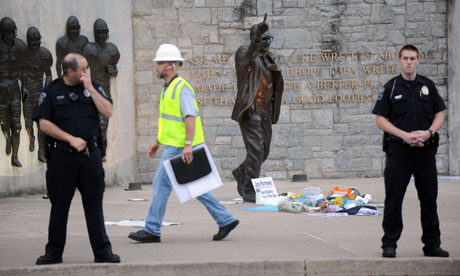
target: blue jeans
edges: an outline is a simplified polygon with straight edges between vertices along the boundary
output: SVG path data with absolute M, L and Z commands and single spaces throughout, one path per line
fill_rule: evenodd
M 169 179 L 163 164 L 163 162 L 182 153 L 183 148 L 178 148 L 171 146 L 166 146 L 164 150 L 157 170 L 153 180 L 153 184 L 152 188 L 153 192 L 153 200 L 146 218 L 146 221 L 144 231 L 161 237 L 161 227 L 165 212 L 168 199 L 172 189 L 172 185 Z M 213 218 L 217 223 L 219 227 L 223 227 L 236 220 L 234 216 L 228 212 L 226 208 L 221 204 L 211 192 L 208 192 L 196 198 L 207 208 L 207 209 Z

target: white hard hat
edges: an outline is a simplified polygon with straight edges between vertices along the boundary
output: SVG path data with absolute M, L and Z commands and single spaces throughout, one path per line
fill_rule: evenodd
M 179 50 L 175 45 L 169 44 L 162 44 L 158 49 L 154 58 L 153 61 L 183 61 L 186 59 L 182 58 L 181 54 Z

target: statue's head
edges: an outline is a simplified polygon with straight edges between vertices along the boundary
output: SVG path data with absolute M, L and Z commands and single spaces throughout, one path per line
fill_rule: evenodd
M 268 31 L 266 31 L 261 37 L 261 46 L 260 51 L 264 53 L 268 51 L 269 51 L 270 46 L 272 41 L 273 41 L 273 37 L 271 33 Z M 252 41 L 256 38 L 256 34 L 258 26 L 258 24 L 256 24 L 252 26 L 250 30 L 250 40 Z
M 102 19 L 97 19 L 94 24 L 94 34 L 96 42 L 100 44 L 104 44 L 108 39 L 109 35 L 109 30 L 106 22 Z
M 1 38 L 6 44 L 11 45 L 14 41 L 16 37 L 17 31 L 16 25 L 14 21 L 10 18 L 8 17 L 4 17 L 0 22 L 0 30 Z
M 268 52 L 271 44 L 273 40 L 273 37 L 270 32 L 267 31 L 262 35 L 261 40 L 262 44 L 261 45 L 261 52 Z
M 29 50 L 30 49 L 34 51 L 40 48 L 41 40 L 41 35 L 38 29 L 34 27 L 30 27 L 27 32 L 27 38 Z
M 67 21 L 66 30 L 67 28 L 67 36 L 72 40 L 76 40 L 77 38 L 80 34 L 80 27 L 81 27 L 78 20 L 75 16 L 70 16 Z

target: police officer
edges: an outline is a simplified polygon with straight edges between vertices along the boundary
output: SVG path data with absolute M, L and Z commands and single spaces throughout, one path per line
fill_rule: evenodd
M 111 245 L 105 230 L 102 203 L 104 189 L 103 172 L 99 139 L 100 135 L 99 122 L 99 113 L 108 119 L 112 114 L 112 103 L 101 88 L 96 83 L 92 82 L 89 74 L 87 60 L 79 54 L 70 53 L 63 60 L 62 67 L 64 75 L 57 79 L 44 89 L 39 98 L 39 103 L 34 115 L 34 120 L 39 120 L 39 129 L 47 134 L 48 157 L 47 162 L 46 181 L 48 194 L 52 205 L 50 214 L 48 242 L 46 246 L 46 254 L 37 259 L 36 265 L 61 263 L 66 237 L 66 229 L 69 207 L 77 186 L 81 194 L 90 241 L 95 258 L 95 262 L 105 262 L 116 263 L 120 262 L 119 256 L 112 253 Z
M 425 256 L 448 257 L 449 253 L 441 248 L 439 221 L 437 213 L 437 191 L 438 187 L 435 155 L 437 151 L 439 137 L 438 132 L 444 121 L 444 111 L 446 107 L 437 90 L 433 81 L 416 73 L 419 62 L 419 51 L 414 45 L 405 45 L 400 51 L 398 60 L 401 70 L 401 74 L 387 82 L 380 92 L 377 102 L 372 112 L 377 115 L 376 120 L 377 126 L 384 131 L 384 149 L 386 153 L 386 162 L 384 174 L 385 188 L 385 208 L 382 226 L 384 231 L 382 241 L 383 257 L 395 257 L 397 244 L 403 228 L 402 215 L 402 201 L 412 174 L 414 177 L 421 208 L 421 221 L 423 233 L 421 240 L 424 244 L 423 251 Z

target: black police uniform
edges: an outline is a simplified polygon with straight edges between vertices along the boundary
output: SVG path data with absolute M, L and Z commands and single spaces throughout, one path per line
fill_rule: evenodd
M 413 174 L 421 208 L 422 241 L 425 245 L 424 249 L 429 250 L 440 246 L 440 236 L 439 221 L 437 213 L 437 194 L 438 188 L 436 162 L 435 155 L 437 151 L 438 134 L 426 141 L 424 147 L 411 147 L 398 137 L 386 134 L 384 144 L 386 151 L 386 163 L 384 172 L 385 186 L 385 208 L 383 222 L 384 235 L 382 239 L 382 248 L 392 247 L 396 249 L 403 227 L 401 210 L 405 192 L 411 177 Z M 390 80 L 382 89 L 372 112 L 388 119 L 393 125 L 402 130 L 408 132 L 419 130 L 428 130 L 434 119 L 435 114 L 446 109 L 445 105 L 436 88 L 434 82 L 427 78 L 417 74 L 415 81 L 406 81 L 400 75 Z
M 96 258 L 103 258 L 112 252 L 111 244 L 105 230 L 102 204 L 104 188 L 103 172 L 101 154 L 97 139 L 100 135 L 98 111 L 88 91 L 86 92 L 82 83 L 75 86 L 67 86 L 61 77 L 53 81 L 51 85 L 47 86 L 40 95 L 39 104 L 34 113 L 34 120 L 45 119 L 55 124 L 64 131 L 74 136 L 79 137 L 87 141 L 87 149 L 79 153 L 66 142 L 53 139 L 48 135 L 46 144 L 48 152 L 46 178 L 47 191 L 52 205 L 50 214 L 48 242 L 46 246 L 46 255 L 56 257 L 62 256 L 66 239 L 66 228 L 70 204 L 77 186 L 81 194 L 89 236 L 93 252 Z M 95 89 L 108 100 L 112 102 L 105 94 L 98 84 L 92 82 Z

